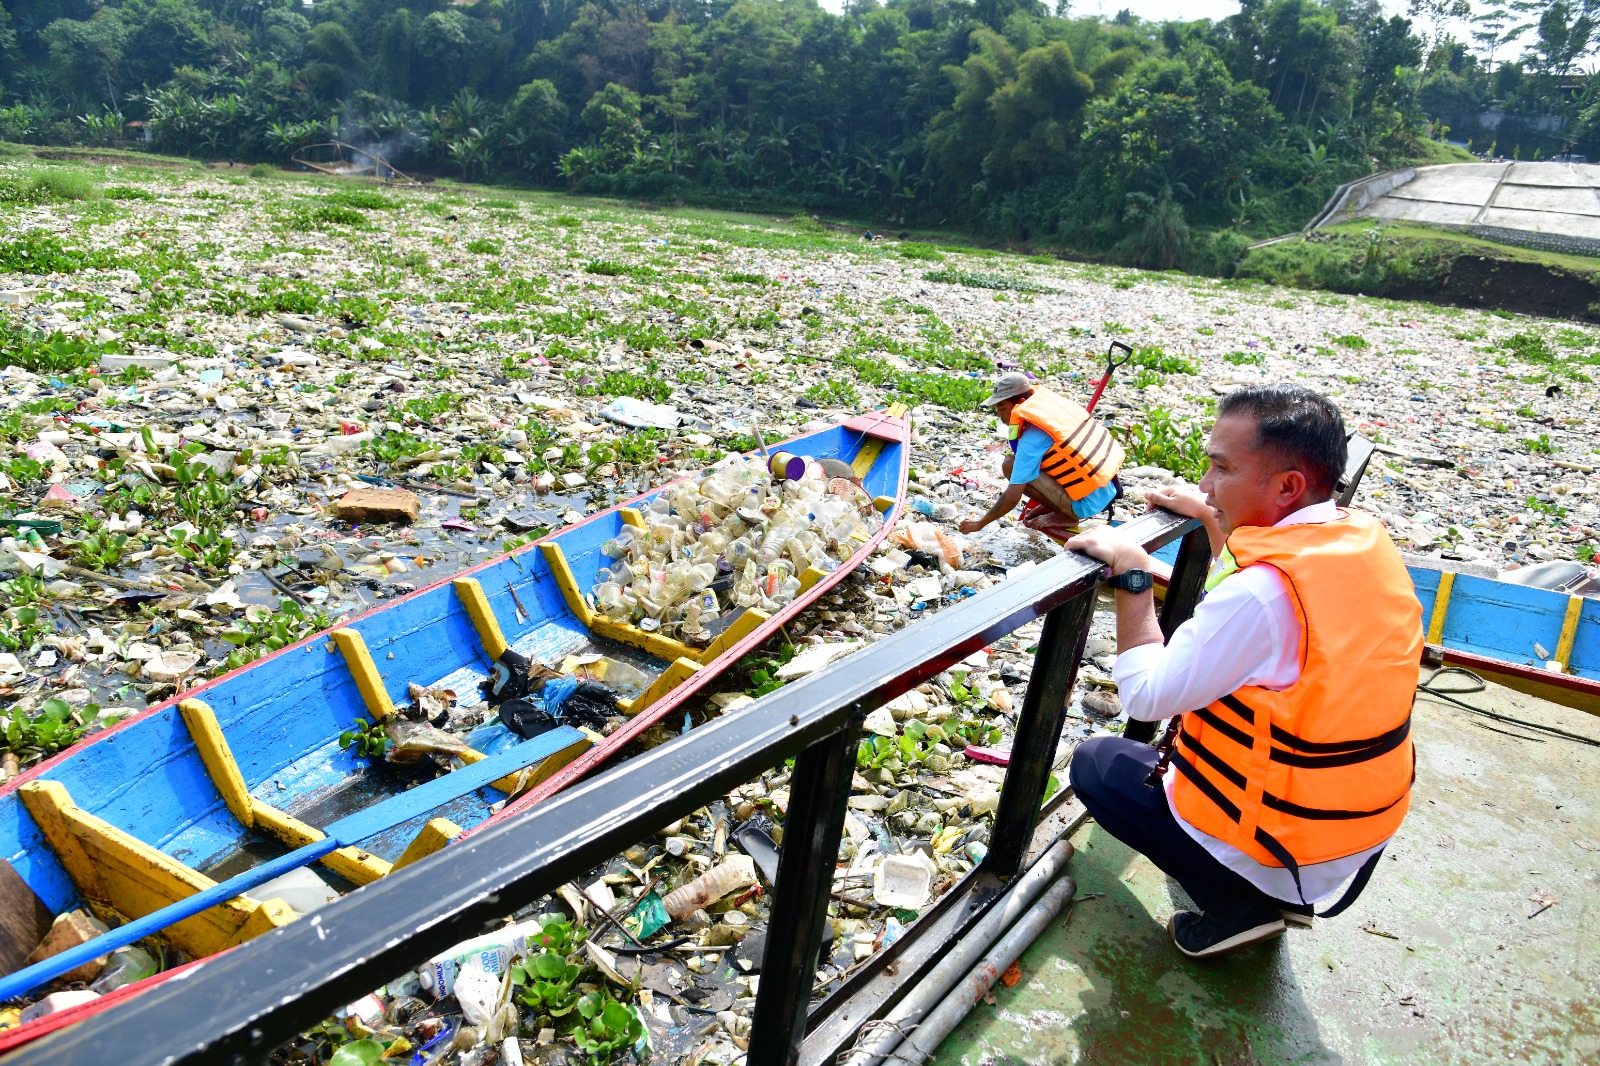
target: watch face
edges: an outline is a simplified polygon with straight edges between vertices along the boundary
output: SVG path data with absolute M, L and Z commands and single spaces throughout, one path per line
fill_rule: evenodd
M 1127 591 L 1137 593 L 1147 591 L 1153 587 L 1153 579 L 1149 572 L 1136 569 L 1127 571 L 1121 576 L 1119 586 Z

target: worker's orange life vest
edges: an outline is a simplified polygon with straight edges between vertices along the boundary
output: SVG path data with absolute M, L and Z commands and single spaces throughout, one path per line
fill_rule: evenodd
M 1298 877 L 1298 867 L 1353 855 L 1378 846 L 1394 834 L 1407 811 L 1415 764 L 1409 720 L 1422 648 L 1421 609 L 1400 556 L 1382 525 L 1369 515 L 1341 510 L 1339 519 L 1325 523 L 1236 529 L 1226 544 L 1240 567 L 1271 565 L 1283 575 L 1301 629 L 1302 669 L 1298 682 L 1280 692 L 1249 685 L 1183 718 L 1172 755 L 1174 807 L 1185 822 L 1268 865 L 1286 867 Z
M 1049 435 L 1053 443 L 1041 461 L 1041 474 L 1057 482 L 1072 501 L 1081 500 L 1109 484 L 1120 468 L 1124 459 L 1124 450 L 1111 434 L 1080 405 L 1042 386 L 1035 386 L 1032 395 L 1012 409 L 1010 423 L 1019 433 L 1025 424 L 1035 426 Z

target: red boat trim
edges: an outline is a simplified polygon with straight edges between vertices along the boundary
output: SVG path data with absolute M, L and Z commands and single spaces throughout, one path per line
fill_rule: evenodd
M 206 959 L 197 959 L 116 989 L 96 999 L 45 1016 L 16 1027 L 0 1030 L 0 1055 L 40 1037 L 90 1016 L 122 1000 L 130 998 L 169 979 L 182 976 Z M 216 958 L 233 949 L 227 948 L 205 958 Z

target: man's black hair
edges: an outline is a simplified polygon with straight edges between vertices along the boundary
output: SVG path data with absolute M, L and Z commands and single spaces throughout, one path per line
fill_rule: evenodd
M 1336 405 L 1319 393 L 1299 385 L 1279 383 L 1238 388 L 1222 397 L 1218 405 L 1218 416 L 1246 415 L 1256 420 L 1257 430 L 1253 448 L 1270 450 L 1289 466 L 1299 470 L 1307 477 L 1309 496 L 1318 501 L 1332 497 L 1347 461 L 1347 438 L 1342 416 Z

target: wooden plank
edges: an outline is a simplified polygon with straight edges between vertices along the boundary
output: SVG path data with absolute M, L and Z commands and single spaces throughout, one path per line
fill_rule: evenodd
M 395 713 L 395 709 L 386 691 L 381 677 L 360 633 L 352 629 L 340 629 L 333 632 L 331 636 L 343 655 L 369 713 L 375 721 L 382 722 Z
M 282 899 L 271 899 L 260 903 L 255 910 L 236 932 L 230 947 L 246 942 L 273 929 L 286 925 L 295 920 L 295 913 Z
M 673 661 L 663 673 L 659 675 L 645 691 L 631 700 L 626 702 L 626 706 L 619 702 L 619 706 L 625 715 L 635 715 L 666 695 L 679 684 L 700 669 L 700 664 L 688 657 L 679 657 Z
M 1340 506 L 1347 506 L 1351 503 L 1376 447 L 1374 442 L 1352 432 L 1347 441 L 1347 463 L 1337 485 L 1337 501 Z
M 431 814 L 441 806 L 535 763 L 582 738 L 582 734 L 574 727 L 564 726 L 546 732 L 486 758 L 470 760 L 468 765 L 396 794 L 326 826 L 324 831 L 343 845 L 351 845 L 397 826 Z
M 73 831 L 66 812 L 77 809 L 64 785 L 57 782 L 36 780 L 21 784 L 18 795 L 81 895 L 95 900 L 106 901 L 109 897 L 94 865 Z
M 881 438 L 871 437 L 864 441 L 862 447 L 851 462 L 851 468 L 857 478 L 864 478 L 876 462 L 883 449 L 885 443 Z
M 585 731 L 580 729 L 580 738 L 536 763 L 491 782 L 492 787 L 512 797 L 532 788 L 557 772 L 590 747 L 593 743 Z M 465 763 L 476 763 L 489 757 L 482 753 L 471 749 L 459 756 Z
M 697 657 L 702 664 L 710 663 L 730 647 L 742 641 L 770 617 L 764 612 L 757 609 L 748 609 L 704 650 Z
M 319 830 L 286 814 L 275 807 L 258 800 L 252 800 L 252 811 L 256 827 L 291 849 L 297 849 L 325 838 L 325 834 Z
M 540 545 L 541 553 L 570 611 L 587 628 L 592 628 L 595 615 L 584 599 L 581 591 L 559 544 L 546 542 Z
M 253 800 L 253 812 L 256 826 L 291 848 L 298 848 L 325 838 L 323 832 L 259 800 Z M 358 885 L 371 883 L 389 872 L 390 864 L 381 858 L 354 847 L 341 847 L 318 860 L 331 870 Z
M 9 861 L 0 860 L 0 974 L 13 972 L 18 969 L 49 931 L 55 916 L 16 872 Z
M 498 660 L 509 647 L 479 582 L 472 578 L 459 578 L 452 581 L 452 586 L 473 624 L 485 652 L 491 661 Z
M 1466 668 L 1490 681 L 1553 703 L 1600 716 L 1600 682 L 1534 667 L 1520 665 L 1446 647 L 1430 645 L 1425 651 L 1424 662 L 1431 664 L 1441 663 Z
M 801 586 L 800 590 L 802 594 L 808 591 L 827 576 L 827 572 L 819 568 L 812 566 L 801 572 L 799 576 Z
M 179 711 L 212 781 L 231 813 L 247 828 L 253 824 L 251 798 L 240 770 L 211 707 L 199 698 L 186 698 L 179 703 Z
M 379 879 L 389 873 L 392 867 L 386 860 L 356 847 L 341 847 L 320 860 L 331 871 L 358 885 L 368 884 Z
M 1600 682 L 1600 598 L 1585 597 L 1581 609 L 1573 648 L 1566 664 L 1569 673 L 1596 682 Z
M 60 783 L 29 782 L 54 787 L 35 790 L 28 809 L 49 807 L 55 830 L 73 836 L 85 861 L 93 866 L 100 899 L 126 918 L 139 918 L 216 885 L 210 879 L 164 855 L 156 849 L 77 807 Z M 168 940 L 192 955 L 207 955 L 224 948 L 258 905 L 255 901 L 241 895 L 168 927 Z
M 1426 638 L 1429 643 L 1439 643 L 1443 635 L 1455 578 L 1455 574 L 1451 572 L 1440 572 L 1439 583 L 1434 599 Z
M 872 469 L 883 450 L 886 440 L 879 436 L 868 436 L 850 464 L 852 471 L 858 479 L 864 479 Z M 883 417 L 887 420 L 899 420 L 904 416 L 906 409 L 903 405 L 897 402 L 885 410 Z
M 1558 643 L 1570 597 L 1554 591 L 1456 573 L 1453 579 L 1447 618 L 1437 643 L 1508 662 L 1542 666 Z M 1573 648 L 1572 658 L 1581 658 L 1579 648 Z
M 618 512 L 622 523 L 640 529 L 646 528 L 645 520 L 638 509 L 630 507 L 621 507 Z
M 394 864 L 393 869 L 397 870 L 441 850 L 452 840 L 461 834 L 462 829 L 454 823 L 445 818 L 434 818 L 425 824 Z
M 595 734 L 585 729 L 579 729 L 584 738 L 553 754 L 518 775 L 513 787 L 501 788 L 510 796 L 529 791 L 553 776 L 596 744 Z M 495 787 L 501 787 L 498 781 Z
M 695 657 L 698 653 L 688 645 L 657 633 L 646 632 L 635 626 L 594 614 L 588 623 L 591 632 L 622 644 L 642 650 L 655 657 L 670 662 L 679 657 Z
M 1580 618 L 1584 604 L 1583 598 L 1570 595 L 1553 660 L 1559 663 L 1561 670 L 1571 672 L 1570 659 L 1577 633 Z

